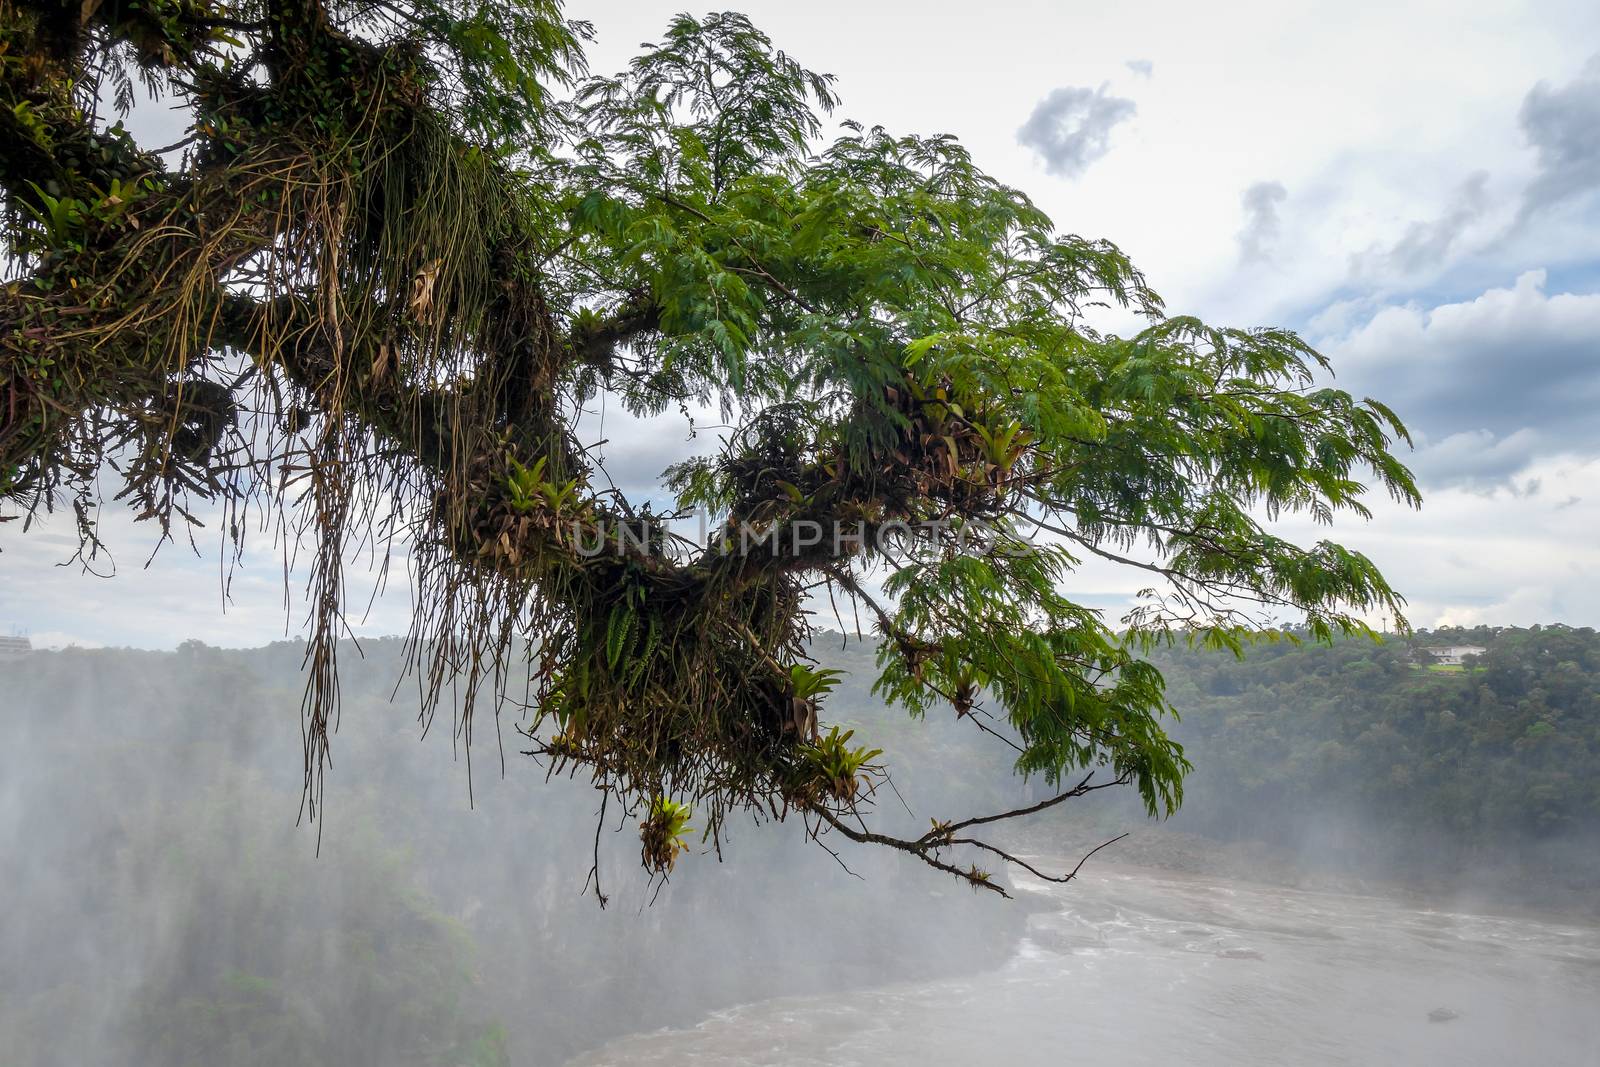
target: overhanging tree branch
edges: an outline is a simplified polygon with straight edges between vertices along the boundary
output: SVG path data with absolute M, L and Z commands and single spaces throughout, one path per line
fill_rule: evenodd
M 475 711 L 530 691 L 532 749 L 564 773 L 586 773 L 640 823 L 645 865 L 669 870 L 691 806 L 714 838 L 732 810 L 794 814 L 998 890 L 938 855 L 957 842 L 1026 868 L 1015 855 L 963 833 L 1105 787 L 1084 782 L 1041 806 L 951 823 L 932 837 L 893 839 L 862 822 L 879 754 L 821 726 L 833 678 L 809 660 L 810 592 L 820 580 L 867 605 L 885 638 L 876 692 L 918 714 L 944 703 L 1014 747 L 1017 771 L 1054 781 L 1103 765 L 1158 814 L 1177 805 L 1187 762 L 1161 726 L 1167 696 L 1138 642 L 1171 635 L 1172 620 L 1131 615 L 1117 627 L 1067 595 L 1076 561 L 1053 545 L 1018 554 L 1013 536 L 973 549 L 965 533 L 1024 510 L 1121 563 L 1140 534 L 1172 549 L 1156 573 L 1174 582 L 1202 637 L 1229 621 L 1215 593 L 1303 611 L 1316 631 L 1360 630 L 1362 611 L 1398 612 L 1401 599 L 1366 559 L 1326 542 L 1303 550 L 1267 535 L 1250 512 L 1362 513 L 1365 478 L 1414 503 L 1412 478 L 1389 449 L 1405 430 L 1383 406 L 1308 385 L 1323 359 L 1286 330 L 1236 331 L 1165 316 L 1143 277 L 1112 244 L 1061 234 L 1027 198 L 984 174 L 956 142 L 851 126 L 829 145 L 819 141 L 834 92 L 737 15 L 682 16 L 620 76 L 582 76 L 582 29 L 549 0 L 465 8 L 449 0 L 147 0 L 136 7 L 0 0 L 0 191 L 12 269 L 0 308 L 0 505 L 24 513 L 72 502 L 85 546 L 99 543 L 90 501 L 108 470 L 143 519 L 199 521 L 190 497 L 213 499 L 240 541 L 240 510 L 263 505 L 289 546 L 307 540 L 311 622 L 304 713 L 307 798 L 315 815 L 337 709 L 345 559 L 359 545 L 385 562 L 403 544 L 418 606 L 408 646 L 427 718 L 447 703 L 469 745 Z M 723 518 L 708 544 L 686 555 L 662 513 L 591 486 L 596 471 L 571 419 L 602 388 L 638 414 L 716 400 L 737 425 L 720 452 L 674 471 L 675 511 L 702 506 Z M 133 71 L 161 78 L 195 116 L 182 160 L 170 169 L 84 105 L 100 70 Z M 1146 317 L 1135 337 L 1103 336 L 1081 326 L 1080 308 L 1109 300 Z M 932 527 L 921 553 L 884 542 L 888 530 Z M 1004 733 L 970 715 L 982 701 L 1008 724 Z M 747 533 L 773 550 L 741 551 Z

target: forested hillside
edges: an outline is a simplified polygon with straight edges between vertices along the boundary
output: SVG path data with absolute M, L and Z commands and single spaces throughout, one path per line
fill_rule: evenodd
M 1137 798 L 1127 792 L 1087 797 L 1019 829 L 1020 844 L 1082 846 L 1131 828 L 1134 838 L 1102 854 L 1101 860 L 1170 863 L 1268 879 L 1296 872 L 1352 876 L 1332 883 L 1404 881 L 1432 891 L 1466 889 L 1486 903 L 1533 903 L 1567 909 L 1600 910 L 1600 637 L 1594 629 L 1554 627 L 1447 629 L 1323 644 L 1288 639 L 1254 645 L 1241 660 L 1228 652 L 1170 648 L 1155 655 L 1180 720 L 1166 724 L 1194 765 L 1181 812 L 1158 827 L 1145 820 Z M 892 716 L 871 729 L 895 732 L 894 745 L 923 745 L 916 766 L 969 766 L 973 760 L 1004 761 L 1007 750 L 970 730 L 919 739 L 915 726 Z M 819 655 L 852 669 L 852 682 L 835 710 L 872 716 L 870 650 L 854 641 L 817 650 Z M 1485 652 L 1460 666 L 1439 666 L 1423 650 L 1442 646 L 1480 646 Z M 1257 846 L 1208 864 L 1196 861 L 1209 842 Z M 1200 838 L 1177 841 L 1169 830 Z M 992 780 L 992 767 L 973 780 Z
M 1254 647 L 1242 661 L 1224 653 L 1174 651 L 1161 657 L 1172 701 L 1183 717 L 1175 729 L 1195 767 L 1177 827 L 1227 838 L 1257 838 L 1302 850 L 1308 860 L 1436 878 L 1468 875 L 1507 892 L 1538 897 L 1557 889 L 1594 896 L 1600 885 L 1600 635 L 1590 628 L 1548 627 L 1437 630 L 1384 641 L 1348 640 L 1330 646 L 1285 642 Z M 1486 649 L 1457 668 L 1429 665 L 1423 648 L 1454 645 Z

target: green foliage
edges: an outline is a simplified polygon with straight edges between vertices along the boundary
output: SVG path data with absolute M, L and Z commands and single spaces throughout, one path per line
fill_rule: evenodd
M 809 700 L 824 697 L 833 690 L 842 674 L 840 670 L 825 668 L 814 668 L 807 665 L 796 663 L 789 668 L 789 675 L 794 694 L 798 699 Z
M 694 832 L 688 821 L 693 815 L 689 805 L 676 802 L 664 797 L 656 797 L 651 802 L 647 817 L 641 824 L 642 857 L 644 866 L 653 873 L 670 874 L 680 853 L 688 849 L 687 835 Z
M 1248 831 L 1265 836 L 1295 832 L 1302 821 L 1327 813 L 1383 822 L 1388 839 L 1363 843 L 1363 851 L 1404 861 L 1407 855 L 1521 854 L 1539 841 L 1591 831 L 1600 824 L 1600 642 L 1593 629 L 1547 627 L 1437 630 L 1383 641 L 1339 641 L 1330 646 L 1282 644 L 1259 650 L 1243 661 L 1198 653 L 1170 653 L 1157 659 L 1170 681 L 1170 699 L 1182 709 L 1190 751 L 1205 773 L 1184 823 L 1207 829 L 1243 819 Z M 1442 672 L 1417 662 L 1420 648 L 1467 643 L 1488 649 L 1471 668 Z
M 881 749 L 862 746 L 851 748 L 848 743 L 854 735 L 854 730 L 843 730 L 834 725 L 814 742 L 801 746 L 794 790 L 803 796 L 811 792 L 831 794 L 836 801 L 847 804 L 855 801 L 860 792 L 863 777 L 873 769 L 871 762 L 884 753 Z
M 517 512 L 526 513 L 541 508 L 556 516 L 573 509 L 579 501 L 578 490 L 579 481 L 575 478 L 552 482 L 542 479 L 547 457 L 539 457 L 531 467 L 525 467 L 514 458 L 507 460 L 510 472 L 506 480 L 508 503 Z
M 1025 744 L 1016 764 L 1023 773 L 1041 773 L 1054 785 L 1065 769 L 1108 764 L 1114 775 L 1135 782 L 1150 812 L 1174 810 L 1182 798 L 1182 779 L 1189 766 L 1180 747 L 1158 725 L 1157 716 L 1167 707 L 1161 674 L 1105 629 L 1095 613 L 1069 602 L 1057 590 L 1071 560 L 1063 550 L 1040 550 L 982 559 L 960 557 L 903 568 L 891 578 L 888 591 L 899 598 L 901 627 L 929 643 L 908 649 L 885 643 L 878 656 L 883 672 L 876 691 L 925 715 L 941 699 L 966 714 L 986 691 L 1008 710 L 1008 720 Z
M 86 551 L 95 550 L 99 468 L 114 458 L 123 496 L 168 537 L 200 501 L 294 511 L 316 542 L 304 731 L 307 789 L 317 801 L 337 704 L 346 547 L 403 543 L 411 564 L 425 717 L 465 662 L 464 738 L 476 706 L 533 690 L 533 749 L 641 807 L 671 794 L 695 803 L 714 836 L 731 809 L 786 807 L 832 678 L 790 669 L 812 631 L 810 596 L 854 599 L 884 639 L 877 690 L 920 717 L 945 704 L 960 718 L 994 715 L 1016 739 L 1015 770 L 1053 784 L 1097 769 L 1136 786 L 1151 813 L 1175 809 L 1189 763 L 1162 726 L 1170 709 L 1150 651 L 1182 640 L 1241 649 L 1283 609 L 1317 639 L 1367 632 L 1363 618 L 1399 614 L 1403 601 L 1368 559 L 1328 540 L 1300 547 L 1268 529 L 1283 514 L 1366 517 L 1370 490 L 1416 505 L 1412 477 L 1391 451 L 1406 431 L 1389 408 L 1330 386 L 1328 362 L 1289 330 L 1231 329 L 1173 316 L 1125 254 L 1110 242 L 1062 232 L 1027 196 L 987 175 L 953 137 L 902 135 L 848 121 L 828 138 L 834 84 L 781 51 L 741 14 L 679 15 L 617 75 L 587 77 L 581 48 L 590 31 L 551 0 L 248 0 L 91 4 L 64 21 L 0 0 L 0 135 L 20 147 L 0 161 L 7 238 L 21 256 L 0 312 L 0 461 L 6 501 L 28 511 L 72 499 Z M 716 403 L 731 422 L 720 452 L 667 473 L 679 507 L 709 506 L 724 520 L 702 547 L 665 537 L 667 519 L 610 491 L 573 421 L 602 392 L 640 415 Z M 173 167 L 95 113 L 100 72 L 166 87 L 194 109 L 192 140 Z M 1109 620 L 1063 593 L 1089 555 L 1154 573 L 1152 589 L 1127 619 Z M 813 793 L 817 819 L 860 816 L 853 785 Z M 863 531 L 858 544 L 798 544 L 801 524 Z M 874 535 L 923 523 L 937 527 L 928 545 L 895 545 Z M 647 867 L 666 870 L 678 853 L 668 833 L 644 850 Z M 759 555 L 731 551 L 751 529 L 790 549 Z M 1134 316 L 1128 336 L 1100 328 L 1104 307 Z
M 84 202 L 71 198 L 57 198 L 32 185 L 40 206 L 24 205 L 43 230 L 42 248 L 57 246 L 70 250 L 82 250 L 81 234 L 87 215 L 87 206 Z
M 546 457 L 539 457 L 531 468 L 525 467 L 514 459 L 509 461 L 510 473 L 507 479 L 507 489 L 511 506 L 519 512 L 527 512 L 533 510 L 544 498 L 544 483 L 541 477 L 546 461 Z
M 550 84 L 564 85 L 584 68 L 582 45 L 591 35 L 589 24 L 564 20 L 559 0 L 420 0 L 410 14 L 416 28 L 438 46 L 439 65 L 433 69 L 434 83 L 448 109 L 456 115 L 467 132 L 490 146 L 507 150 L 525 149 L 529 142 L 550 136 L 555 102 L 550 96 Z

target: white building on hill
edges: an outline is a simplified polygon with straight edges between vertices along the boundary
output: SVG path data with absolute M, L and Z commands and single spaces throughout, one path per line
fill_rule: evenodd
M 1463 665 L 1465 656 L 1481 656 L 1487 651 L 1486 647 L 1469 645 L 1451 646 L 1443 646 L 1425 647 L 1422 651 L 1428 654 L 1432 663 L 1437 665 L 1458 666 Z

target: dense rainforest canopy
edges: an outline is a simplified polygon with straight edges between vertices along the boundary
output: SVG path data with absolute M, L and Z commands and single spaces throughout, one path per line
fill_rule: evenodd
M 1170 683 L 1169 697 L 1182 711 L 1188 749 L 1205 771 L 1196 778 L 1223 783 L 1214 801 L 1203 783 L 1184 821 L 1211 831 L 1275 836 L 1260 827 L 1293 825 L 1335 805 L 1355 823 L 1385 829 L 1388 840 L 1364 840 L 1359 849 L 1393 869 L 1432 852 L 1458 857 L 1469 848 L 1474 862 L 1511 865 L 1511 857 L 1539 852 L 1543 843 L 1588 839 L 1564 864 L 1569 869 L 1586 868 L 1591 884 L 1600 868 L 1600 703 L 1600 639 L 1593 629 L 1550 625 L 1528 629 L 1489 627 L 1442 630 L 1374 643 L 1353 640 L 1315 649 L 1263 648 L 1244 661 L 1184 652 L 1165 653 L 1157 659 Z M 1481 647 L 1463 666 L 1427 663 L 1428 646 Z M 1535 879 L 1545 862 L 1530 859 L 1521 872 Z
M 0 0 L 0 189 L 9 254 L 0 324 L 0 502 L 11 520 L 61 506 L 75 514 L 86 555 L 101 549 L 96 518 L 103 486 L 170 537 L 215 514 L 234 547 L 259 528 L 311 549 L 305 787 L 315 812 L 336 711 L 346 561 L 358 548 L 405 559 L 417 610 L 409 645 L 427 714 L 448 696 L 468 737 L 474 706 L 527 705 L 530 750 L 640 815 L 644 864 L 665 874 L 693 825 L 714 839 L 730 809 L 802 815 L 810 829 L 896 847 L 997 890 L 982 868 L 949 858 L 988 817 L 950 818 L 916 838 L 877 834 L 865 820 L 890 757 L 818 721 L 833 677 L 805 656 L 814 605 L 841 604 L 881 635 L 878 691 L 918 716 L 941 707 L 1014 745 L 1014 769 L 1057 787 L 1039 807 L 1113 783 L 1133 783 L 1152 813 L 1178 804 L 1187 761 L 1163 729 L 1163 680 L 1142 653 L 1177 635 L 1235 647 L 1286 607 L 1316 636 L 1363 630 L 1362 617 L 1400 614 L 1400 599 L 1368 560 L 1329 541 L 1299 547 L 1267 531 L 1281 512 L 1362 512 L 1368 484 L 1415 504 L 1413 479 L 1389 449 L 1405 429 L 1385 407 L 1322 384 L 1323 360 L 1290 331 L 1224 329 L 1164 313 L 1161 301 L 1115 245 L 1059 232 L 1024 195 L 987 177 L 952 138 L 904 136 L 853 124 L 825 130 L 835 91 L 736 14 L 679 17 L 618 76 L 590 76 L 583 63 L 586 28 L 549 0 Z M 573 428 L 576 413 L 602 393 L 637 414 L 719 409 L 730 426 L 720 452 L 670 471 L 671 506 L 623 498 Z M 1064 592 L 1078 561 L 1092 555 L 1151 571 L 1152 593 L 1124 620 L 1106 620 Z M 187 108 L 193 125 L 178 145 L 139 145 L 117 116 L 140 104 L 140 83 Z M 703 544 L 673 534 L 672 515 L 702 507 L 718 520 Z

